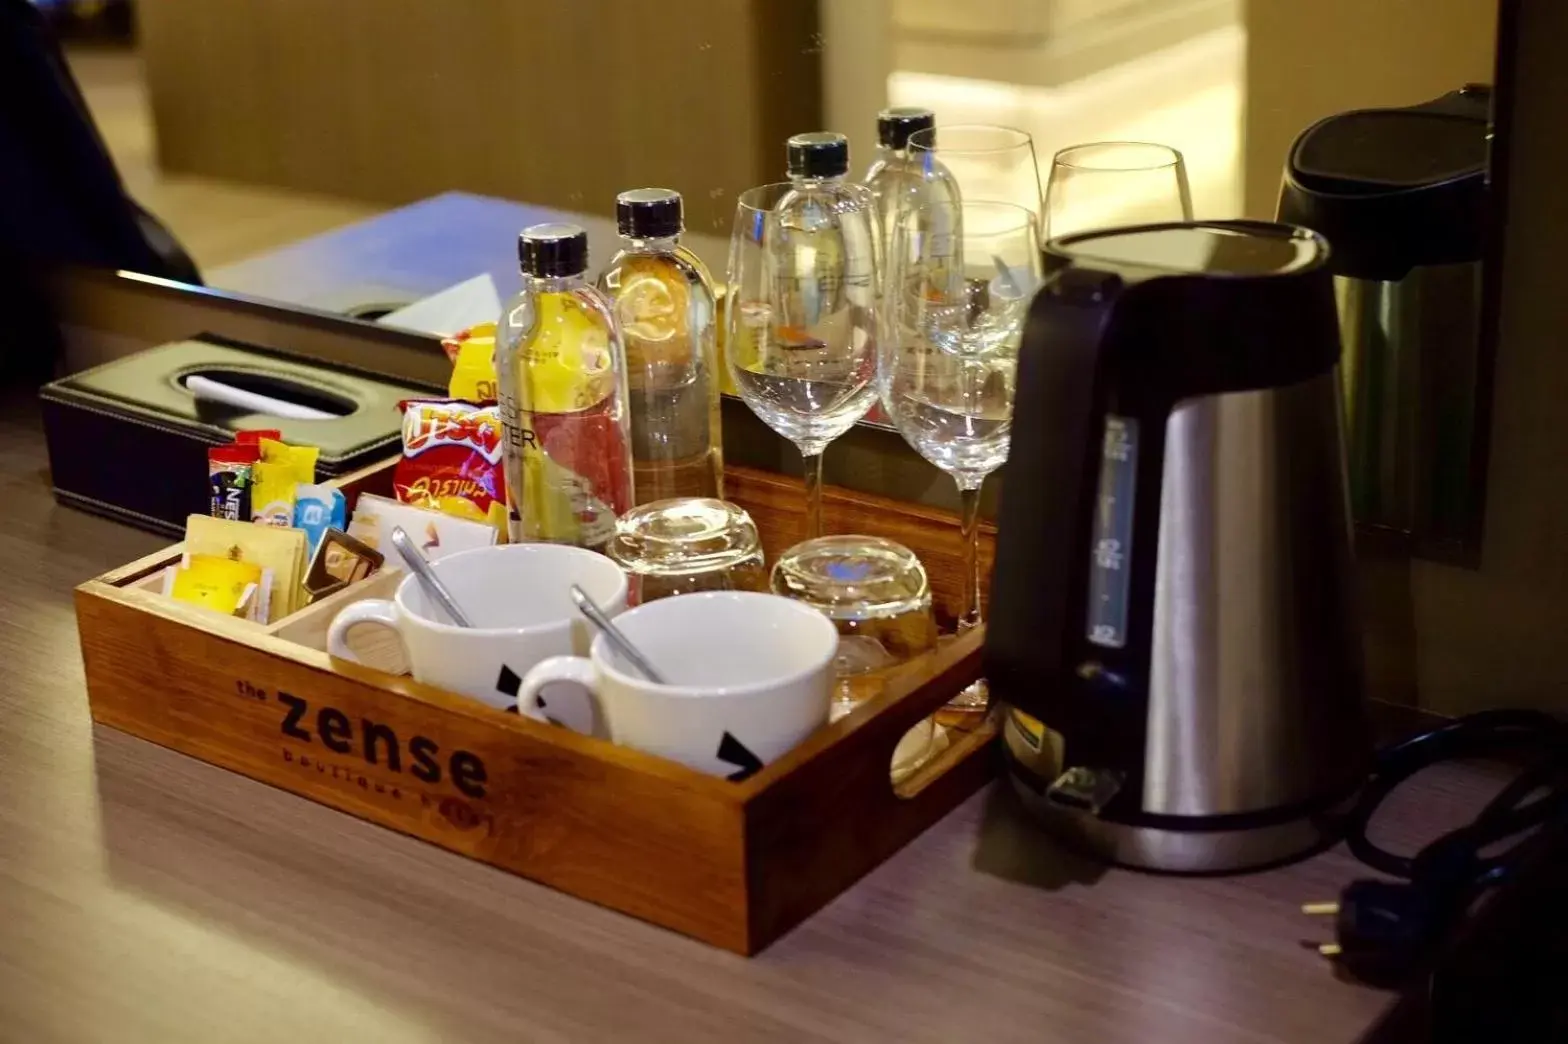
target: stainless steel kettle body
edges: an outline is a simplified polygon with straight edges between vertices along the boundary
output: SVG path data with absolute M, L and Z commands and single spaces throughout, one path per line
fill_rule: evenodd
M 1347 453 L 1353 517 L 1364 525 L 1410 535 L 1419 554 L 1457 563 L 1477 536 L 1479 502 L 1470 485 L 1478 433 L 1476 396 L 1483 266 L 1477 261 L 1415 267 L 1398 281 L 1336 276 L 1344 353 L 1341 368 L 1347 424 Z
M 1333 814 L 1363 780 L 1369 750 L 1364 725 L 1332 296 L 1318 238 L 1283 226 L 1213 223 L 1221 255 L 1233 236 L 1276 236 L 1298 252 L 1271 271 L 1252 271 L 1258 262 L 1164 250 L 1172 234 L 1107 246 L 1108 233 L 1059 244 L 1062 277 L 1035 304 L 1037 322 L 1023 348 L 1013 448 L 1002 506 L 988 665 L 993 692 L 1011 704 L 1003 730 L 1013 781 L 1020 795 L 1047 823 L 1110 862 L 1176 871 L 1210 871 L 1267 865 L 1331 839 Z M 1017 423 L 1047 406 L 1069 376 L 1028 374 L 1030 361 L 1054 370 L 1075 337 L 1099 339 L 1097 374 L 1078 374 L 1108 408 L 1084 418 L 1092 447 L 1076 475 L 1092 510 L 1080 523 L 1041 523 L 1042 508 L 1015 492 L 1021 483 L 1057 485 L 1044 495 L 1072 500 L 1073 468 L 1053 466 L 1051 441 L 1075 436 L 1040 415 L 1020 433 Z M 1073 302 L 1074 289 L 1116 278 L 1109 303 Z M 1063 558 L 1037 545 L 1044 538 L 1078 545 Z M 1054 585 L 1063 598 L 1046 597 L 1040 585 Z

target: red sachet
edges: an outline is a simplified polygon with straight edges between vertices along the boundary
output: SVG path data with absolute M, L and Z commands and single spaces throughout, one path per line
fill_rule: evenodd
M 225 445 L 208 447 L 210 514 L 214 517 L 243 521 L 250 520 L 253 469 L 260 459 L 260 447 L 255 445 Z

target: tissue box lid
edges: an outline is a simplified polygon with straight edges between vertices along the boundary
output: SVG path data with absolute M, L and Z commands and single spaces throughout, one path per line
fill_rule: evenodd
M 398 439 L 401 421 L 397 405 L 402 399 L 431 396 L 437 392 L 212 340 L 196 339 L 165 344 L 50 383 L 40 391 L 44 400 L 107 411 L 128 423 L 163 428 L 210 446 L 231 442 L 236 431 L 259 428 L 277 428 L 288 443 L 318 446 L 322 473 L 332 475 L 365 462 L 367 452 L 387 448 Z M 284 418 L 196 398 L 181 382 L 193 373 L 258 393 L 341 414 L 324 421 Z
M 162 345 L 48 384 L 39 391 L 54 493 L 61 502 L 155 531 L 177 536 L 189 514 L 208 512 L 207 448 L 230 442 L 237 430 L 278 429 L 286 443 L 319 446 L 318 477 L 335 477 L 398 453 L 401 445 L 400 400 L 440 394 L 427 389 L 211 340 L 198 339 Z M 293 419 L 198 399 L 181 382 L 195 372 L 257 394 L 269 394 L 342 414 L 326 419 Z

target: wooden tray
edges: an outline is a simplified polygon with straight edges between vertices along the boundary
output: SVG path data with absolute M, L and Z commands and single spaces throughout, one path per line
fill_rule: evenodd
M 755 953 L 799 923 L 963 800 L 994 774 L 990 726 L 952 735 L 946 751 L 895 787 L 889 780 L 893 750 L 903 734 L 980 674 L 981 633 L 969 633 L 906 668 L 882 693 L 747 780 L 734 784 L 649 755 L 507 714 L 406 678 L 331 658 L 323 650 L 326 627 L 339 608 L 356 598 L 385 596 L 401 574 L 373 577 L 269 626 L 223 617 L 163 597 L 157 590 L 161 573 L 180 556 L 178 545 L 89 581 L 75 591 L 90 707 L 94 720 L 581 897 L 745 955 Z M 830 531 L 881 534 L 910 546 L 927 565 L 939 603 L 953 607 L 960 572 L 957 527 L 952 517 L 911 505 L 829 489 L 826 500 Z M 770 559 L 800 536 L 800 484 L 738 467 L 727 472 L 728 497 L 753 513 Z M 389 462 L 347 477 L 341 483 L 351 501 L 361 491 L 389 491 Z M 325 717 L 334 743 L 329 750 L 319 724 Z

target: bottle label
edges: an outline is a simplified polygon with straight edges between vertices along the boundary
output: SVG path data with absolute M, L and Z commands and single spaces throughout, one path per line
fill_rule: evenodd
M 693 348 L 688 318 L 690 293 L 678 269 L 660 258 L 627 262 L 615 304 L 625 341 L 630 384 L 634 386 L 647 384 L 656 387 L 680 378 L 692 363 Z
M 617 516 L 632 506 L 632 474 L 629 439 L 618 384 L 617 360 L 607 319 L 570 293 L 543 293 L 536 299 L 538 318 L 527 341 L 517 346 L 505 367 L 500 404 L 505 437 L 513 541 L 543 541 L 599 548 L 612 539 Z
M 579 309 L 564 309 L 557 313 L 559 329 L 548 331 L 556 336 L 536 336 L 523 350 L 522 357 L 529 393 L 527 403 L 534 412 L 550 414 L 565 413 L 593 408 L 612 396 L 615 390 L 615 377 L 608 335 L 588 314 Z
M 613 537 L 616 518 L 632 506 L 632 480 L 625 432 L 607 404 L 592 410 L 553 414 L 517 410 L 514 404 L 503 412 L 509 453 L 515 453 L 521 461 L 521 489 L 514 482 L 507 487 L 513 503 L 513 540 L 569 543 L 587 547 L 603 546 Z

